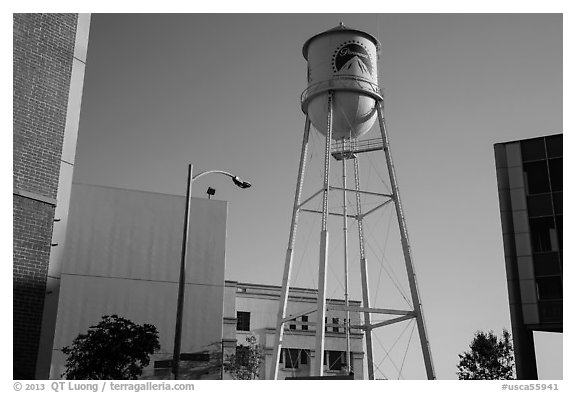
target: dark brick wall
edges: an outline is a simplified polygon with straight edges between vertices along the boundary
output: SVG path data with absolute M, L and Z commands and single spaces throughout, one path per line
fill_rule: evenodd
M 14 196 L 13 207 L 13 255 L 14 259 L 13 272 L 13 340 L 14 379 L 32 379 L 34 375 L 42 317 L 47 272 L 51 246 L 52 225 L 54 216 L 54 209 L 51 205 L 30 199 Z
M 60 163 L 65 125 L 77 19 L 77 14 L 14 14 L 13 23 L 13 186 L 15 191 L 22 190 L 53 199 L 57 197 Z M 55 207 L 48 203 L 14 194 L 13 201 L 13 312 L 14 379 L 26 379 L 34 377 L 40 332 Z
M 13 53 L 13 101 L 14 109 L 13 114 L 14 130 L 13 187 L 56 198 L 65 123 L 77 18 L 76 14 L 61 15 L 57 14 L 15 14 L 13 33 L 14 48 Z

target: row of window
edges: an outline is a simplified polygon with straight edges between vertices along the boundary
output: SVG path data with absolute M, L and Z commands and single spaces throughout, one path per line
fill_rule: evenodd
M 528 195 L 526 199 L 527 203 L 528 215 L 530 217 L 551 216 L 561 214 L 563 213 L 563 193 L 561 192 L 548 193 L 533 195 Z
M 537 295 L 539 300 L 563 300 L 563 288 L 562 277 L 558 275 L 558 276 L 537 277 L 536 280 Z
M 554 252 L 550 252 L 536 253 L 532 255 L 533 260 L 534 276 L 539 277 L 561 275 L 563 266 L 562 267 L 562 263 L 561 252 Z
M 331 331 L 337 333 L 344 330 L 344 325 L 347 323 L 345 317 L 342 321 L 342 325 L 340 325 L 340 318 L 331 318 L 331 326 L 327 326 L 329 322 L 327 317 L 325 317 L 325 325 L 326 323 L 325 330 L 326 332 Z M 298 325 L 300 325 L 300 330 L 307 331 L 309 326 L 307 324 L 308 320 L 308 316 L 304 315 L 301 319 L 302 324 L 297 324 L 293 323 L 289 324 L 289 330 L 298 330 Z M 292 320 L 296 322 L 296 319 Z M 339 326 L 332 326 L 337 325 Z
M 562 301 L 563 293 L 562 270 L 563 228 L 563 145 L 562 135 L 556 135 L 547 137 L 521 141 L 521 147 L 524 176 L 526 187 L 526 197 L 533 254 L 533 263 L 538 301 L 539 314 L 541 322 L 562 322 Z
M 237 311 L 237 322 L 236 331 L 250 331 L 250 312 L 241 311 Z M 308 324 L 309 320 L 307 314 L 300 317 L 300 323 L 289 323 L 288 326 L 289 330 L 298 330 L 307 331 L 310 329 Z M 345 330 L 339 326 L 332 326 L 330 327 L 326 326 L 325 331 L 330 331 L 337 333 Z M 332 318 L 332 325 L 340 325 L 340 318 Z M 328 324 L 328 318 L 325 318 L 325 323 Z M 342 323 L 346 323 L 345 318 Z M 293 322 L 297 322 L 294 318 Z
M 300 319 L 302 323 L 300 326 L 300 327 L 302 331 L 306 331 L 308 330 L 308 326 L 307 324 L 308 320 L 308 316 L 306 315 L 304 315 L 300 317 Z M 292 330 L 297 330 L 297 324 L 293 323 L 290 323 L 289 325 L 289 329 Z M 291 320 L 295 322 L 297 320 L 295 319 Z
M 539 301 L 538 305 L 540 321 L 544 323 L 562 323 L 563 319 L 563 304 L 562 300 L 545 300 L 543 301 Z
M 306 349 L 283 348 L 280 356 L 279 363 L 283 365 L 284 368 L 294 369 L 298 369 L 300 365 L 306 365 L 310 364 L 310 351 Z M 346 352 L 342 351 L 325 350 L 324 353 L 324 365 L 328 367 L 329 370 L 338 371 L 346 367 L 347 363 Z M 351 370 L 352 368 L 353 362 L 351 362 Z M 350 353 L 351 359 L 352 357 L 352 353 Z
M 527 192 L 529 194 L 537 194 L 562 191 L 563 187 L 563 158 L 555 158 L 555 159 L 536 161 L 523 164 L 523 169 Z
M 549 136 L 542 138 L 538 138 L 521 141 L 521 147 L 522 157 L 524 162 L 560 157 L 563 157 L 563 134 Z
M 530 218 L 529 221 L 532 250 L 535 253 L 555 251 L 563 250 L 563 218 L 562 214 L 557 216 Z

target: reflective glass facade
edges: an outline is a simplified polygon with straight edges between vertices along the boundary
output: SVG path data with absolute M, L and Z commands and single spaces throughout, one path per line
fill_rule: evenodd
M 563 171 L 563 138 L 561 134 L 494 144 L 499 200 L 512 330 L 518 379 L 537 379 L 537 372 L 533 336 L 533 331 L 563 332 L 563 326 Z
M 527 205 L 535 282 L 539 316 L 540 323 L 562 323 L 562 248 L 563 220 L 562 215 L 563 167 L 562 134 L 546 137 L 520 141 Z

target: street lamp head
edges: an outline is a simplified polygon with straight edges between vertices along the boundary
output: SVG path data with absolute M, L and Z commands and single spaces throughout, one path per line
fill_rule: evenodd
M 234 176 L 232 179 L 235 185 L 236 185 L 240 188 L 245 189 L 251 187 L 251 184 L 248 182 L 241 180 L 238 176 Z

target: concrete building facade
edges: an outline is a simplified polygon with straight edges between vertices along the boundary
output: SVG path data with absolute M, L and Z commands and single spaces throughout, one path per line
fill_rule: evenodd
M 69 222 L 61 275 L 61 282 L 50 378 L 60 378 L 65 369 L 65 356 L 60 349 L 71 344 L 75 337 L 100 321 L 102 316 L 116 314 L 138 324 L 151 323 L 158 329 L 161 349 L 153 356 L 145 377 L 170 378 L 169 369 L 163 366 L 173 355 L 174 337 L 185 206 L 185 197 L 155 193 L 96 186 L 74 184 L 71 197 Z M 226 236 L 227 203 L 223 201 L 193 198 L 190 210 L 190 229 L 188 239 L 188 253 L 181 351 L 183 355 L 212 351 L 215 343 L 221 343 L 222 331 Z M 154 364 L 165 371 L 154 374 Z
M 13 378 L 18 379 L 47 378 L 41 366 L 46 357 L 44 336 L 49 342 L 56 315 L 50 313 L 58 281 L 58 254 L 61 250 L 63 238 L 59 236 L 65 230 L 69 195 L 74 164 L 90 22 L 90 14 L 13 14 L 13 21 L 13 349 Z
M 517 375 L 518 379 L 538 379 L 533 332 L 541 331 L 562 333 L 563 329 L 563 141 L 562 134 L 496 144 L 494 147 L 506 269 Z
M 280 302 L 281 286 L 242 283 L 227 281 L 225 291 L 224 324 L 223 350 L 225 357 L 236 350 L 236 346 L 246 344 L 246 337 L 255 336 L 263 351 L 264 363 L 260 370 L 260 380 L 271 374 L 276 318 Z M 300 315 L 288 323 L 284 334 L 278 379 L 282 380 L 288 377 L 306 377 L 311 375 L 311 365 L 315 357 L 316 311 L 318 290 L 303 288 L 290 288 L 287 315 Z M 346 315 L 345 311 L 327 311 L 325 341 L 324 376 L 346 375 L 346 340 L 344 326 Z M 364 361 L 363 334 L 359 329 L 351 329 L 350 336 L 351 370 L 354 374 L 354 379 L 363 379 L 364 373 L 363 365 Z M 360 325 L 360 314 L 354 311 L 350 316 L 350 325 Z M 344 305 L 344 299 L 327 299 L 327 305 Z M 361 306 L 361 301 L 350 301 L 351 306 Z

